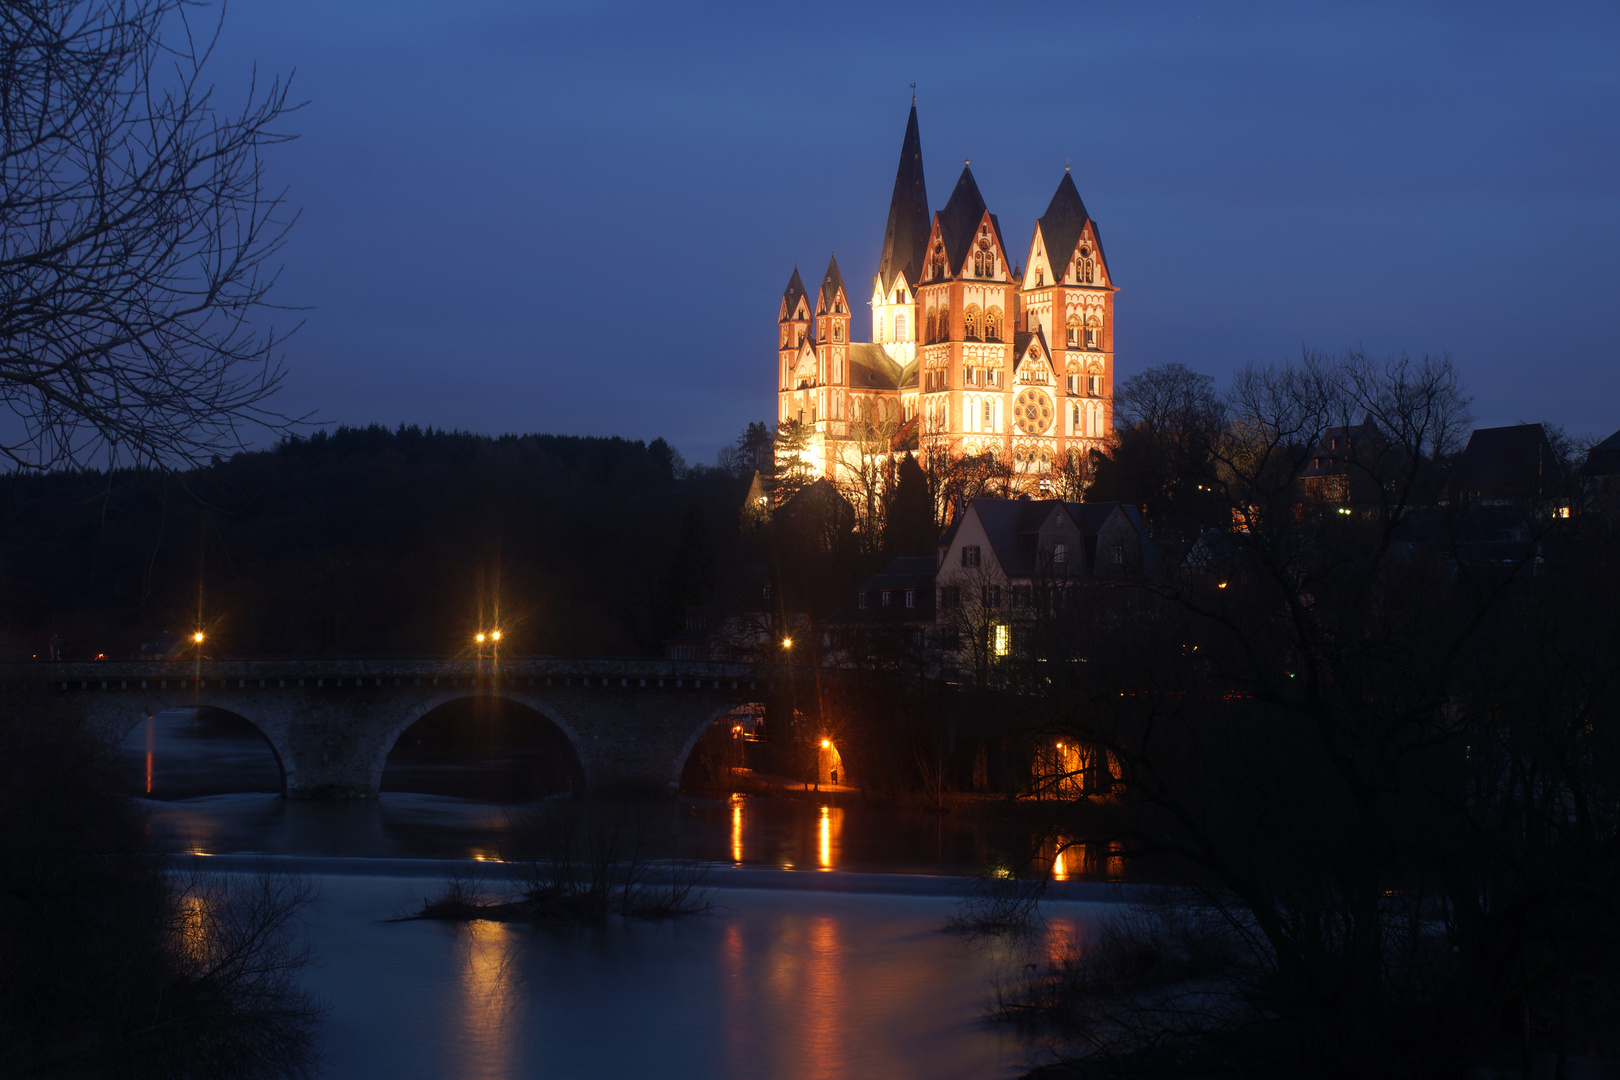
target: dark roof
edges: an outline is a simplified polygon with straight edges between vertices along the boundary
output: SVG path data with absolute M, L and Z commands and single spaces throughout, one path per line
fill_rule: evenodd
M 981 221 L 987 209 L 969 167 L 965 165 L 951 196 L 937 216 L 949 266 L 953 274 L 963 265 Z
M 1453 494 L 1459 497 L 1473 495 L 1486 500 L 1540 497 L 1556 483 L 1556 465 L 1551 447 L 1541 424 L 1520 424 L 1503 427 L 1475 429 L 1453 471 L 1451 486 Z
M 796 266 L 783 295 L 784 313 L 782 321 L 786 321 L 791 318 L 796 307 L 799 299 L 805 297 L 806 291 Z
M 844 289 L 847 300 L 848 295 L 834 255 L 831 259 L 821 284 L 818 303 L 818 311 L 826 311 L 830 309 L 838 291 Z
M 932 583 L 938 562 L 934 556 L 917 557 L 897 557 L 879 571 L 862 582 L 859 588 L 865 590 L 911 587 Z
M 902 370 L 880 345 L 872 343 L 852 342 L 848 345 L 850 387 L 878 387 L 886 389 L 898 388 Z
M 1611 475 L 1620 474 L 1620 432 L 1616 432 L 1608 438 L 1594 445 L 1590 450 L 1582 472 L 1588 475 Z
M 1038 221 L 1046 247 L 1047 256 L 1055 278 L 1061 278 L 1060 265 L 1065 267 L 1076 248 L 1088 217 L 1087 212 L 1067 169 L 1045 212 Z
M 1083 538 L 1095 537 L 1116 511 L 1121 512 L 1145 541 L 1147 532 L 1136 506 L 1117 502 L 1076 503 L 1054 500 L 975 498 L 970 505 L 977 515 L 1003 572 L 1013 578 L 1033 576 L 1038 570 L 1035 539 L 1055 514 L 1065 514 Z M 1075 552 L 1067 565 L 1069 574 L 1085 573 L 1081 552 Z M 949 548 L 957 531 L 957 522 L 936 543 L 936 547 Z
M 920 153 L 920 141 L 916 108 L 913 103 L 903 141 L 880 260 L 879 275 L 882 289 L 885 294 L 892 289 L 896 275 L 903 274 L 911 287 L 915 288 L 922 276 L 931 221 Z
M 919 367 L 917 359 L 913 359 L 903 367 L 898 382 L 898 389 L 916 389 L 919 384 Z

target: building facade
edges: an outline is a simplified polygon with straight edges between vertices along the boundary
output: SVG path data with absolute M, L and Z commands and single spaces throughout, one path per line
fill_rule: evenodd
M 852 341 L 852 300 L 835 257 L 812 295 L 795 268 L 779 307 L 779 421 L 804 425 L 803 455 L 814 473 L 838 479 L 880 439 L 888 448 L 915 447 L 926 461 L 992 453 L 1035 491 L 1068 454 L 1100 448 L 1111 432 L 1114 370 L 1114 287 L 1099 236 L 1067 169 L 1025 248 L 1010 249 L 995 215 L 988 209 L 967 164 L 943 209 L 929 213 L 915 103 L 906 128 L 877 272 L 871 278 L 871 341 Z

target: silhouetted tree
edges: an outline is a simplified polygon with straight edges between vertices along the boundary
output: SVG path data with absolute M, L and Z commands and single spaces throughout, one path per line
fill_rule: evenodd
M 291 111 L 285 82 L 253 87 L 239 107 L 217 101 L 204 73 L 214 37 L 189 25 L 183 0 L 17 0 L 0 7 L 0 371 L 0 400 L 23 424 L 0 439 L 0 454 L 19 467 L 40 469 L 99 460 L 136 464 L 190 462 L 239 447 L 243 423 L 285 429 L 289 421 L 265 407 L 283 377 L 274 355 L 280 339 L 251 320 L 265 313 L 276 270 L 270 265 L 292 220 L 280 193 L 266 187 L 261 153 L 291 137 L 282 126 Z

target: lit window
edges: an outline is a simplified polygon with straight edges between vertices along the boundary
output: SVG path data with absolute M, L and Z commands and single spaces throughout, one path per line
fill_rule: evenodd
M 997 624 L 992 627 L 992 644 L 994 655 L 999 657 L 1008 655 L 1010 648 L 1010 640 L 1009 627 L 1004 624 Z
M 904 312 L 895 314 L 894 333 L 894 340 L 904 342 L 907 338 L 907 318 Z

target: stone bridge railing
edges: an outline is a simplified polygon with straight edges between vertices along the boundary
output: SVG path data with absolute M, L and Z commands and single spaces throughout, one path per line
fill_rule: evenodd
M 388 753 L 404 730 L 431 710 L 457 698 L 497 696 L 532 709 L 562 732 L 573 748 L 586 784 L 676 784 L 689 751 L 711 723 L 741 705 L 758 701 L 786 671 L 736 663 L 634 659 L 576 659 L 486 656 L 443 659 L 213 659 L 158 662 L 95 661 L 0 664 L 0 698 L 46 693 L 60 706 L 88 719 L 130 727 L 167 708 L 217 707 L 243 717 L 260 731 L 278 756 L 288 797 L 349 798 L 376 795 Z

